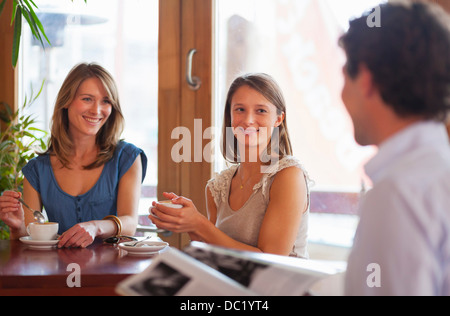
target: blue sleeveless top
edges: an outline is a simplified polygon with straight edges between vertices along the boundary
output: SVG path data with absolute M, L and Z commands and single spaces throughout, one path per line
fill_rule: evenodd
M 96 184 L 85 194 L 78 196 L 72 196 L 64 192 L 59 186 L 54 175 L 49 155 L 40 156 L 33 159 L 22 169 L 24 175 L 31 185 L 41 196 L 42 202 L 50 222 L 59 222 L 59 234 L 61 234 L 77 224 L 94 220 L 100 220 L 109 215 L 117 215 L 117 199 L 119 182 L 122 177 L 129 169 L 133 164 L 138 156 L 141 155 L 143 171 L 142 180 L 145 178 L 147 166 L 147 158 L 145 154 L 142 150 L 131 144 L 121 141 L 118 145 L 112 159 L 105 164 L 100 177 Z

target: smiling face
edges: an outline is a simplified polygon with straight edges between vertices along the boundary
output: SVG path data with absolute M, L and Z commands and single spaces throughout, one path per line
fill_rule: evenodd
M 272 104 L 261 94 L 248 86 L 244 85 L 237 90 L 233 96 L 231 103 L 231 124 L 234 133 L 240 144 L 250 147 L 258 147 L 261 149 L 265 149 L 270 140 L 274 128 L 280 126 L 284 118 L 284 113 L 279 115 L 276 107 Z
M 69 132 L 72 137 L 83 136 L 96 136 L 108 119 L 112 111 L 112 106 L 107 92 L 99 78 L 92 77 L 94 78 L 85 79 L 78 89 L 73 101 L 68 107 Z
M 229 88 L 225 104 L 222 134 L 222 154 L 226 161 L 233 163 L 238 163 L 246 161 L 257 162 L 253 159 L 260 157 L 260 162 L 265 164 L 268 160 L 272 161 L 293 154 L 286 121 L 286 103 L 280 87 L 272 77 L 263 73 L 249 73 L 236 78 Z

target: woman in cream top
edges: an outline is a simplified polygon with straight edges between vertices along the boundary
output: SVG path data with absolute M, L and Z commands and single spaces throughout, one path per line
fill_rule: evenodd
M 292 167 L 299 168 L 306 175 L 306 173 L 297 159 L 291 156 L 287 156 L 272 168 L 271 172 L 264 174 L 260 182 L 253 187 L 253 193 L 244 205 L 238 210 L 233 210 L 229 203 L 229 197 L 232 180 L 236 173 L 239 165 L 235 165 L 224 171 L 215 178 L 209 181 L 207 187 L 211 193 L 217 206 L 217 214 L 216 227 L 233 239 L 252 246 L 257 247 L 260 232 L 266 213 L 267 208 L 270 202 L 270 189 L 276 175 L 282 170 Z M 289 255 L 295 257 L 307 258 L 307 239 L 309 206 L 309 202 L 307 209 L 303 215 L 297 235 L 292 250 Z M 308 181 L 306 176 L 304 181 Z M 308 193 L 308 202 L 309 200 L 309 191 Z
M 148 217 L 160 228 L 179 233 L 189 233 L 191 239 L 233 249 L 307 258 L 306 244 L 309 207 L 309 194 L 307 174 L 296 159 L 292 157 L 292 150 L 286 123 L 286 108 L 284 98 L 280 88 L 270 76 L 263 74 L 248 74 L 236 79 L 230 87 L 225 107 L 222 141 L 222 152 L 225 159 L 233 165 L 208 183 L 206 191 L 208 218 L 199 213 L 191 200 L 172 193 L 163 194 L 175 204 L 183 205 L 183 209 L 174 209 L 153 201 L 152 214 Z

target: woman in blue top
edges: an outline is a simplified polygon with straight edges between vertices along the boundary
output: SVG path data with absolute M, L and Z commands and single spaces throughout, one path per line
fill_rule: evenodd
M 30 161 L 23 171 L 25 177 L 23 196 L 25 202 L 33 208 L 41 211 L 44 206 L 50 222 L 58 222 L 61 236 L 58 247 L 88 247 L 97 237 L 104 238 L 114 236 L 120 231 L 125 235 L 134 235 L 137 225 L 137 214 L 142 182 L 146 173 L 147 159 L 143 151 L 133 145 L 119 140 L 124 124 L 116 85 L 111 75 L 101 66 L 94 64 L 81 64 L 74 67 L 65 79 L 57 98 L 52 120 L 51 135 L 47 152 Z M 27 235 L 26 226 L 34 220 L 31 212 L 25 212 L 18 200 L 20 193 L 7 191 L 0 198 L 0 217 L 10 228 L 12 240 Z M 103 219 L 110 215 L 114 215 L 113 220 Z

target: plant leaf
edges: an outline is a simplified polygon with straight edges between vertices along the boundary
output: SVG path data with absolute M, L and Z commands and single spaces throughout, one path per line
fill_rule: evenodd
M 45 31 L 41 22 L 35 13 L 33 9 L 28 0 L 22 0 L 25 2 L 29 9 L 29 14 L 30 14 L 35 26 L 37 26 L 46 40 L 49 45 L 51 45 L 51 44 L 46 34 L 45 35 Z
M 20 46 L 21 29 L 22 25 L 22 13 L 21 8 L 19 5 L 17 8 L 14 26 L 13 42 L 12 63 L 13 67 L 16 67 L 18 59 L 19 52 Z
M 0 5 L 0 16 L 2 14 L 6 1 L 7 0 L 3 0 L 1 4 Z
M 39 97 L 43 90 L 46 80 L 45 78 L 42 82 L 41 86 L 38 92 L 34 98 L 32 100 L 30 104 L 30 105 Z
M 0 112 L 0 116 L 3 121 L 9 123 L 11 120 L 12 115 L 13 117 L 13 111 L 10 106 L 6 103 L 4 102 L 0 102 L 0 106 L 1 104 L 3 106 L 3 110 Z
M 26 13 L 23 13 L 24 18 L 26 19 L 34 37 L 40 41 L 42 47 L 44 47 L 44 43 L 42 39 L 41 35 L 37 26 L 31 14 L 27 8 L 25 7 L 23 7 L 23 11 Z
M 38 8 L 38 7 L 34 2 L 33 0 L 25 0 L 23 1 L 29 1 L 37 10 Z
M 11 27 L 13 25 L 17 10 L 18 2 L 15 0 L 13 2 L 13 10 L 11 18 L 11 24 L 10 22 Z

